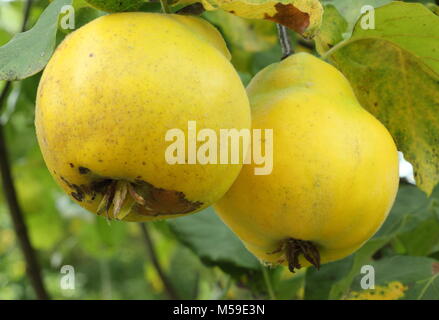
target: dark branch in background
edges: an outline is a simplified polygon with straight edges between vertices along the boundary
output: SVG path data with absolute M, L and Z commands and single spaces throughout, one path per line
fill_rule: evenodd
M 0 170 L 4 194 L 9 210 L 17 237 L 26 262 L 26 271 L 38 299 L 49 299 L 49 296 L 44 286 L 41 274 L 41 270 L 33 247 L 32 247 L 23 215 L 22 211 L 18 202 L 17 195 L 13 182 L 11 170 L 4 131 L 4 126 L 0 122 Z M 7 81 L 0 95 L 0 111 L 6 102 L 11 86 L 11 82 Z M 28 0 L 25 5 L 23 20 L 21 31 L 25 31 L 30 12 L 32 1 Z
M 139 223 L 142 233 L 148 254 L 164 286 L 166 292 L 169 297 L 174 300 L 178 300 L 178 296 L 171 283 L 167 277 L 158 260 L 157 256 L 152 239 L 145 224 L 143 223 Z
M 282 49 L 282 56 L 281 60 L 282 60 L 288 57 L 293 54 L 293 50 L 291 44 L 290 39 L 288 35 L 287 29 L 284 25 L 277 24 L 278 35 L 280 44 Z
M 192 4 L 181 9 L 176 12 L 177 14 L 184 15 L 201 15 L 205 10 L 202 4 L 197 2 L 197 3 Z
M 299 44 L 304 47 L 310 50 L 314 50 L 313 51 L 316 49 L 314 41 L 306 40 L 302 38 L 301 37 L 298 41 Z

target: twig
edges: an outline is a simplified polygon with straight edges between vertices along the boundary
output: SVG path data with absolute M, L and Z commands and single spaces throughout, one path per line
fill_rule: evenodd
M 27 273 L 38 299 L 50 299 L 44 286 L 41 274 L 41 270 L 36 257 L 35 251 L 32 247 L 28 233 L 27 227 L 24 220 L 22 211 L 19 205 L 15 188 L 13 182 L 9 160 L 3 128 L 3 124 L 0 123 L 0 169 L 3 187 L 3 190 L 16 233 L 18 239 L 27 264 Z M 11 83 L 7 82 L 0 96 L 0 107 L 3 105 L 6 99 Z
M 32 0 L 27 0 L 25 4 L 23 19 L 21 28 L 21 32 L 27 31 L 26 30 L 26 28 L 30 14 L 31 9 L 32 5 Z
M 36 257 L 35 251 L 31 244 L 22 211 L 18 202 L 17 195 L 13 182 L 5 137 L 3 129 L 3 124 L 0 123 L 0 170 L 5 198 L 7 203 L 17 237 L 26 262 L 26 270 L 32 286 L 38 299 L 50 299 L 45 287 L 42 279 L 40 266 Z M 9 80 L 5 85 L 0 94 L 0 111 L 5 103 L 12 83 Z M 28 0 L 25 6 L 22 26 L 21 31 L 25 31 L 29 16 L 32 3 L 32 1 Z
M 166 292 L 170 298 L 174 300 L 178 300 L 178 296 L 171 283 L 167 277 L 160 264 L 157 257 L 152 239 L 145 224 L 143 223 L 139 223 L 142 233 L 148 254 L 165 288 Z
M 282 60 L 288 57 L 293 54 L 293 51 L 286 27 L 282 25 L 278 24 L 277 25 L 278 35 L 280 44 L 282 49 L 282 56 L 281 60 Z

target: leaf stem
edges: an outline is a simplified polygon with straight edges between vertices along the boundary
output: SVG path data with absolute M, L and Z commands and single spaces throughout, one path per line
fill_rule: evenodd
M 418 297 L 417 296 L 417 300 L 422 300 L 422 299 L 427 291 L 428 288 L 430 287 L 437 277 L 439 277 L 439 273 L 429 279 L 427 283 L 422 289 Z
M 160 0 L 160 2 L 162 9 L 163 13 L 169 14 L 170 12 L 171 14 L 171 10 L 168 4 L 168 1 L 166 0 Z
M 270 276 L 268 272 L 268 268 L 264 266 L 262 266 L 262 271 L 264 279 L 267 289 L 270 300 L 276 300 L 276 298 L 272 285 Z
M 351 40 L 353 39 L 345 39 L 338 43 L 330 49 L 324 53 L 323 54 L 321 57 L 322 59 L 323 60 L 327 61 L 330 56 L 336 51 L 354 41 Z
M 286 27 L 280 24 L 276 24 L 278 32 L 279 41 L 282 49 L 282 56 L 281 60 L 282 60 L 288 57 L 294 53 Z
M 32 5 L 32 0 L 27 0 L 24 9 L 23 19 L 22 21 L 21 32 L 23 32 L 27 29 L 26 28 L 29 18 Z
M 139 223 L 144 241 L 146 246 L 147 252 L 163 284 L 167 294 L 170 298 L 174 300 L 178 300 L 178 296 L 171 283 L 165 273 L 159 261 L 155 250 L 153 241 L 145 224 L 146 223 Z
M 10 214 L 19 243 L 26 262 L 26 271 L 38 299 L 46 300 L 50 298 L 44 285 L 39 264 L 36 255 L 35 250 L 31 244 L 26 223 L 20 206 L 18 201 L 17 194 L 13 181 L 6 140 L 4 133 L 4 125 L 0 122 L 0 174 L 2 180 L 3 190 Z M 25 5 L 21 32 L 25 31 L 28 20 L 31 7 L 32 1 L 28 0 Z M 0 94 L 0 111 L 5 103 L 11 86 L 11 82 L 7 81 Z

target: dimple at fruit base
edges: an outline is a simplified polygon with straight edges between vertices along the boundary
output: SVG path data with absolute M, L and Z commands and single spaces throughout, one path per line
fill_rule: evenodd
M 292 270 L 312 264 L 318 268 L 321 264 L 346 257 L 363 245 L 378 229 L 384 221 L 394 201 L 399 183 L 397 150 L 392 138 L 384 126 L 360 106 L 348 82 L 341 73 L 332 66 L 309 54 L 301 53 L 290 56 L 279 63 L 272 64 L 257 74 L 247 88 L 252 110 L 253 129 L 273 129 L 273 172 L 269 175 L 254 175 L 254 164 L 244 166 L 233 186 L 214 207 L 225 223 L 241 238 L 248 249 L 262 261 L 271 265 L 284 264 Z
M 198 211 L 218 200 L 228 189 L 239 173 L 242 165 L 230 164 L 210 164 L 170 165 L 164 155 L 171 142 L 164 140 L 169 129 L 180 129 L 187 135 L 188 121 L 196 121 L 198 129 L 208 128 L 217 132 L 222 128 L 248 129 L 250 125 L 250 110 L 247 95 L 237 73 L 229 61 L 230 55 L 222 38 L 217 30 L 205 21 L 194 17 L 148 13 L 118 13 L 99 18 L 72 33 L 60 44 L 43 73 L 38 90 L 35 122 L 39 144 L 49 170 L 60 186 L 79 204 L 90 211 L 109 218 L 130 221 L 145 221 L 174 217 Z

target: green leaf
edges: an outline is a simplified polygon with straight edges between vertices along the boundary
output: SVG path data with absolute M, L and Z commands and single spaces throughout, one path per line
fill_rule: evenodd
M 90 7 L 83 7 L 78 9 L 77 8 L 75 15 L 75 25 L 76 29 L 77 29 L 97 18 L 106 14 L 106 13 L 103 12 Z
M 433 215 L 431 218 L 426 220 L 422 223 L 417 226 L 414 230 L 405 233 L 398 237 L 401 242 L 405 248 L 405 254 L 413 256 L 426 256 L 430 254 L 435 246 L 435 245 L 439 243 L 439 223 Z
M 410 220 L 406 219 L 405 226 L 412 225 L 411 229 L 406 227 L 404 232 L 398 237 L 398 241 L 405 247 L 405 254 L 416 256 L 428 255 L 432 253 L 439 242 L 439 222 L 437 213 L 439 208 L 439 185 L 437 185 L 428 199 L 425 200 L 423 206 L 411 214 Z M 406 223 L 410 221 L 411 223 Z
M 241 50 L 252 53 L 268 49 L 278 41 L 276 34 L 274 31 L 275 27 L 272 23 L 261 20 L 248 20 L 242 19 L 232 14 L 218 10 L 216 11 L 210 11 L 203 14 L 203 17 L 218 28 L 227 42 L 233 45 L 235 50 Z
M 399 189 L 396 201 L 385 223 L 376 235 L 352 255 L 342 260 L 327 264 L 322 266 L 320 271 L 316 271 L 313 267 L 307 270 L 305 296 L 306 299 L 340 299 L 346 296 L 356 276 L 358 276 L 362 266 L 369 263 L 372 256 L 392 239 L 397 236 L 407 232 L 416 230 L 432 217 L 430 206 L 432 200 L 426 197 L 426 195 L 415 186 L 403 184 Z
M 10 36 L 8 32 L 2 29 L 0 29 L 0 46 L 6 43 L 10 38 Z
M 252 20 L 244 19 L 220 10 L 204 12 L 203 17 L 216 27 L 217 27 L 222 34 L 232 55 L 232 63 L 241 76 L 244 84 L 247 84 L 254 74 L 271 62 L 279 61 L 281 57 L 281 50 L 279 46 L 276 27 L 272 22 L 261 20 Z M 261 55 L 274 51 L 275 57 L 269 61 L 264 57 L 262 66 L 258 66 L 254 69 L 254 65 Z
M 283 266 L 272 267 L 264 269 L 267 271 L 268 279 L 270 279 L 274 294 L 277 300 L 292 300 L 301 299 L 303 294 L 302 288 L 304 288 L 306 269 L 302 269 L 298 270 L 294 273 L 290 272 L 287 267 Z M 267 289 L 267 284 L 266 279 L 264 282 L 266 295 L 268 294 Z
M 439 181 L 439 45 L 439 17 L 435 15 L 423 5 L 395 2 L 375 10 L 376 30 L 362 30 L 360 23 L 356 25 L 352 38 L 339 44 L 327 52 L 326 56 L 342 71 L 351 83 L 361 104 L 381 121 L 389 130 L 395 139 L 399 149 L 403 151 L 405 156 L 414 166 L 417 185 L 429 194 Z
M 260 264 L 256 258 L 248 252 L 242 243 L 224 223 L 217 217 L 212 208 L 209 208 L 199 213 L 169 221 L 170 226 L 180 241 L 194 251 L 206 264 L 218 266 L 226 270 L 237 268 L 246 268 L 254 270 L 260 270 Z
M 371 239 L 360 249 L 353 255 L 353 261 L 350 269 L 348 273 L 340 280 L 333 284 L 329 293 L 329 299 L 340 299 L 346 295 L 354 279 L 358 274 L 361 269 L 361 267 L 369 262 L 373 254 L 385 245 L 388 241 L 388 239 Z
M 144 0 L 86 0 L 87 3 L 92 6 L 100 10 L 108 12 L 120 12 L 137 11 L 140 7 L 143 4 Z
M 26 78 L 35 74 L 43 69 L 49 60 L 53 52 L 55 45 L 55 41 L 58 24 L 58 17 L 63 6 L 71 4 L 72 0 L 55 0 L 44 10 L 34 27 L 30 30 L 16 35 L 6 44 L 0 48 L 0 80 L 20 80 Z
M 390 239 L 396 235 L 414 230 L 418 225 L 430 217 L 426 208 L 428 205 L 429 201 L 425 193 L 415 186 L 407 184 L 401 184 L 398 191 L 397 197 L 388 217 L 383 225 L 374 237 L 376 239 Z
M 325 6 L 325 7 L 321 29 L 315 39 L 316 43 L 316 48 L 319 54 L 323 55 L 322 54 L 327 51 L 332 47 L 343 40 L 348 27 L 348 22 L 344 18 L 333 5 L 330 4 Z
M 203 271 L 203 267 L 198 258 L 188 249 L 183 247 L 175 251 L 171 259 L 170 263 L 169 278 L 180 299 L 196 299 L 199 285 L 199 280 Z
M 307 269 L 306 274 L 305 281 L 306 285 L 305 290 L 305 300 L 325 300 L 329 299 L 331 290 L 334 284 L 338 282 L 343 280 L 348 274 L 352 268 L 353 262 L 353 256 L 348 256 L 350 257 L 344 259 L 326 264 L 321 266 L 320 270 L 311 267 Z
M 349 38 L 351 35 L 355 25 L 358 19 L 362 14 L 362 8 L 366 6 L 371 6 L 374 8 L 378 8 L 392 2 L 392 0 L 352 0 L 348 1 L 344 0 L 328 0 L 323 2 L 325 5 L 325 11 L 327 8 L 327 6 L 334 6 L 342 17 L 344 18 L 348 25 L 345 33 L 343 34 L 344 38 Z
M 418 58 L 437 73 L 439 73 L 439 51 L 438 47 L 439 41 L 439 17 L 435 15 L 423 5 L 419 4 L 396 3 L 396 2 L 376 10 L 375 21 L 376 28 L 364 30 L 359 21 L 355 27 L 352 40 L 359 39 L 375 38 L 384 39 L 397 45 Z
M 94 256 L 104 258 L 108 258 L 114 255 L 117 251 L 122 249 L 126 244 L 124 241 L 127 235 L 127 226 L 125 223 L 117 221 L 107 221 L 102 217 L 94 217 L 92 222 L 81 221 L 76 223 L 81 223 L 80 233 L 76 235 L 80 240 L 82 248 L 91 255 Z
M 329 0 L 323 1 L 324 7 L 324 12 L 322 24 L 319 32 L 316 37 L 316 46 L 318 53 L 322 55 L 331 48 L 342 41 L 351 37 L 355 24 L 362 13 L 362 9 L 366 6 L 372 6 L 373 8 L 377 8 L 391 2 L 391 0 L 353 0 L 349 1 L 341 0 Z

